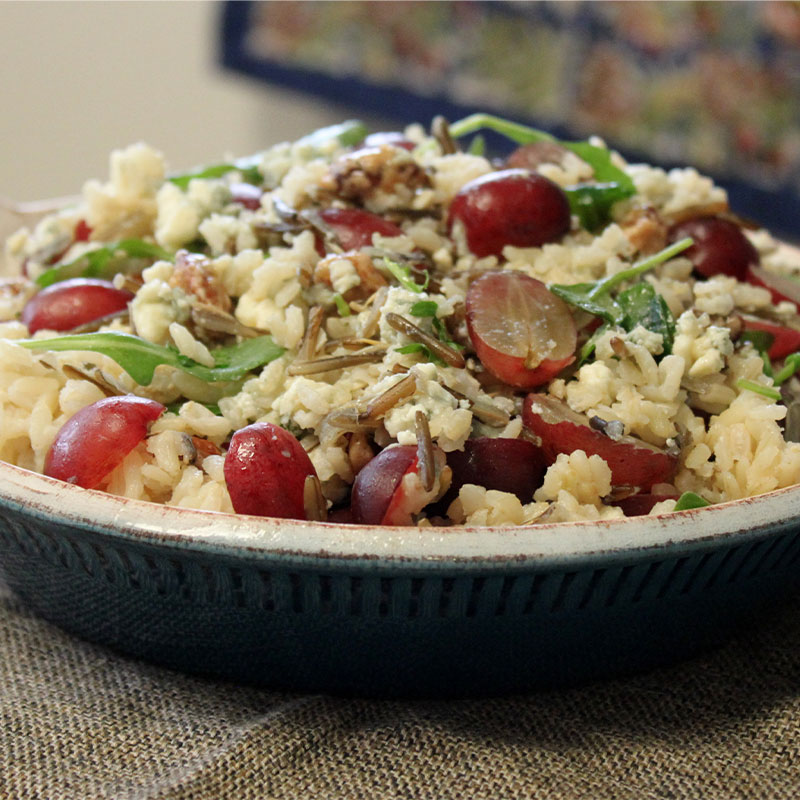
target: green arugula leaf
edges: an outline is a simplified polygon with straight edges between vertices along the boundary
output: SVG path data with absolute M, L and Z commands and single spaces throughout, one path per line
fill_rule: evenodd
M 594 299 L 608 293 L 622 283 L 633 279 L 678 255 L 693 244 L 692 238 L 686 237 L 668 246 L 654 254 L 638 262 L 631 267 L 599 281 L 595 282 L 594 286 L 589 295 Z
M 618 294 L 618 302 L 624 313 L 620 324 L 628 333 L 639 325 L 650 331 L 661 335 L 664 355 L 671 352 L 675 334 L 675 320 L 664 299 L 661 295 L 657 294 L 653 286 L 649 283 L 643 281 Z
M 481 156 L 485 155 L 486 149 L 486 145 L 485 138 L 481 135 L 476 135 L 470 142 L 467 152 L 472 155 Z
M 774 342 L 775 335 L 767 331 L 751 329 L 744 329 L 739 337 L 739 342 L 750 342 L 759 353 L 764 353 L 768 351 Z
M 261 185 L 263 178 L 258 168 L 261 161 L 261 156 L 257 154 L 242 158 L 230 163 L 224 163 L 201 167 L 189 172 L 170 176 L 168 180 L 183 190 L 187 189 L 191 181 L 195 179 L 217 179 L 223 177 L 229 173 L 235 171 L 241 172 L 244 181 L 255 185 Z
M 435 318 L 438 310 L 438 304 L 434 301 L 418 301 L 411 306 L 409 312 L 414 316 L 422 318 L 433 317 Z
M 630 196 L 630 191 L 620 183 L 611 182 L 592 184 L 579 184 L 564 189 L 573 215 L 577 216 L 583 228 L 591 232 L 595 232 L 607 225 L 610 220 L 611 210 L 614 204 Z
M 786 356 L 784 360 L 784 366 L 774 375 L 774 384 L 779 386 L 793 375 L 800 370 L 800 351 Z
M 740 378 L 737 382 L 737 386 L 742 389 L 754 392 L 770 399 L 777 401 L 781 399 L 781 394 L 778 390 L 744 378 Z
M 609 294 L 619 285 L 635 278 L 673 257 L 692 245 L 691 238 L 685 238 L 671 245 L 626 269 L 606 278 L 596 281 L 570 285 L 552 284 L 547 288 L 567 303 L 600 317 L 609 323 L 620 324 L 625 313 L 620 304 Z
M 251 371 L 276 359 L 284 352 L 284 348 L 277 346 L 269 335 L 245 340 L 235 345 L 217 348 L 211 351 L 215 363 L 215 367 L 208 367 L 182 355 L 175 349 L 157 345 L 127 333 L 112 331 L 62 336 L 45 339 L 19 340 L 15 343 L 32 350 L 57 351 L 89 351 L 101 353 L 113 359 L 140 385 L 145 386 L 151 382 L 156 368 L 162 364 L 174 367 L 207 382 L 238 381 Z
M 332 298 L 337 308 L 338 315 L 341 317 L 347 317 L 351 316 L 351 310 L 348 304 L 340 293 L 335 293 Z
M 396 352 L 404 354 L 421 354 L 427 360 L 440 366 L 447 366 L 443 359 L 433 353 L 428 346 L 420 342 L 414 342 L 400 347 L 394 348 Z
M 36 279 L 36 283 L 43 288 L 58 282 L 76 277 L 99 278 L 109 278 L 120 272 L 141 270 L 141 261 L 172 260 L 174 254 L 155 244 L 139 239 L 126 239 L 91 250 L 68 262 L 59 263 L 40 274 Z
M 588 340 L 584 343 L 579 352 L 576 364 L 576 367 L 580 367 L 589 360 L 594 353 L 597 342 L 603 334 L 605 334 L 610 326 L 606 323 L 597 328 Z
M 763 372 L 769 377 L 773 377 L 772 363 L 770 358 L 768 352 L 774 342 L 775 336 L 767 331 L 745 329 L 739 336 L 739 342 L 750 342 L 756 350 L 761 358 L 763 363 Z
M 624 314 L 622 309 L 615 299 L 607 295 L 591 296 L 596 286 L 596 282 L 568 285 L 562 285 L 554 284 L 549 286 L 550 291 L 571 305 L 600 317 L 607 322 L 613 324 L 619 324 Z
M 421 318 L 430 318 L 432 331 L 441 342 L 456 350 L 463 350 L 462 346 L 452 340 L 445 324 L 441 319 L 436 316 L 438 309 L 438 304 L 434 301 L 428 301 L 422 300 L 415 303 L 410 307 L 409 311 L 411 315 Z M 437 364 L 442 360 L 437 357 L 432 355 L 428 352 L 429 360 L 436 360 Z M 420 346 L 425 347 L 425 352 L 430 349 L 422 345 Z
M 186 400 L 185 399 L 181 399 L 174 402 L 167 404 L 167 410 L 172 413 L 179 414 L 181 407 L 185 404 Z M 202 402 L 198 404 L 203 406 L 210 411 L 216 416 L 222 416 L 221 410 L 218 404 Z
M 674 508 L 675 511 L 680 511 L 705 507 L 709 506 L 712 504 L 701 496 L 693 492 L 684 492 L 678 499 Z
M 431 322 L 433 330 L 439 340 L 450 347 L 459 351 L 463 349 L 462 345 L 455 342 L 450 336 L 446 326 L 440 318 L 434 317 Z
M 400 264 L 384 257 L 382 260 L 388 270 L 403 287 L 410 291 L 417 293 L 423 293 L 427 288 L 430 278 L 430 273 L 425 272 L 425 279 L 423 284 L 416 283 L 411 276 L 411 270 L 410 266 Z
M 578 355 L 577 365 L 581 366 L 593 355 L 599 337 L 607 331 L 609 325 L 617 325 L 631 332 L 638 324 L 663 336 L 664 354 L 671 352 L 675 331 L 675 321 L 663 297 L 657 294 L 651 284 L 642 281 L 623 291 L 615 299 L 610 293 L 622 283 L 636 278 L 691 246 L 692 240 L 687 237 L 630 267 L 602 280 L 570 285 L 551 284 L 548 289 L 569 304 L 601 318 L 604 322 L 584 344 Z
M 261 161 L 261 153 L 238 159 L 232 162 L 200 167 L 190 172 L 170 176 L 168 180 L 185 191 L 192 179 L 215 179 L 220 178 L 233 171 L 241 171 L 243 180 L 254 185 L 261 185 L 263 181 L 259 168 Z M 363 123 L 357 120 L 351 120 L 316 130 L 298 140 L 297 145 L 310 148 L 314 152 L 321 150 L 332 140 L 337 140 L 339 144 L 345 147 L 356 145 L 364 139 L 369 131 Z
M 632 179 L 621 169 L 613 164 L 611 150 L 586 142 L 572 142 L 560 141 L 549 133 L 486 113 L 477 113 L 449 125 L 450 134 L 456 139 L 485 128 L 505 136 L 518 144 L 523 145 L 538 141 L 547 141 L 556 142 L 577 155 L 592 167 L 598 183 L 615 183 L 631 197 L 636 191 Z
M 335 139 L 342 147 L 349 147 L 359 144 L 368 135 L 368 130 L 364 123 L 358 120 L 348 120 L 341 123 L 325 127 L 312 132 L 298 140 L 295 144 L 304 147 L 309 147 L 313 150 L 319 150 Z

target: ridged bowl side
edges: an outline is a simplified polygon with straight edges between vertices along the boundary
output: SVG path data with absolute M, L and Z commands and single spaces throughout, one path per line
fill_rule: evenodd
M 81 513 L 55 514 L 65 488 L 57 487 L 23 504 L 0 497 L 0 570 L 13 590 L 43 617 L 82 637 L 130 655 L 177 669 L 278 688 L 385 696 L 433 696 L 494 694 L 581 682 L 641 670 L 689 656 L 720 641 L 797 588 L 800 554 L 800 526 L 793 520 L 769 521 L 759 528 L 727 534 L 689 536 L 642 547 L 609 548 L 579 553 L 520 553 L 513 557 L 459 555 L 456 536 L 451 556 L 382 558 L 370 553 L 310 553 L 213 543 L 164 530 L 132 531 L 122 520 L 116 533 L 91 520 L 93 506 L 117 502 L 119 515 L 142 510 L 141 529 L 153 528 L 147 504 L 133 504 L 67 487 L 67 495 L 81 499 Z M 224 526 L 231 523 L 227 515 L 200 515 Z

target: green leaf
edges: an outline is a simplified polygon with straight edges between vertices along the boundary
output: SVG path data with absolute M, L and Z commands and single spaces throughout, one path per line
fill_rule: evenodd
M 611 210 L 614 204 L 630 196 L 630 191 L 620 183 L 612 182 L 592 184 L 580 184 L 568 187 L 564 190 L 570 206 L 571 213 L 577 216 L 582 226 L 592 232 L 602 229 L 610 220 Z
M 600 317 L 611 324 L 620 324 L 625 313 L 619 303 L 610 296 L 613 289 L 625 282 L 633 279 L 675 256 L 690 246 L 693 241 L 689 238 L 684 238 L 634 265 L 611 276 L 597 281 L 569 285 L 551 284 L 548 288 L 567 303 Z
M 591 358 L 595 351 L 597 342 L 603 334 L 605 334 L 609 328 L 609 324 L 603 324 L 595 330 L 589 339 L 584 343 L 579 352 L 576 364 L 576 368 L 581 366 Z
M 623 328 L 629 332 L 640 325 L 646 329 L 662 336 L 663 353 L 668 355 L 671 351 L 675 333 L 675 320 L 664 299 L 661 295 L 657 294 L 653 286 L 649 283 L 642 281 L 620 293 L 617 299 L 623 311 L 623 316 L 621 322 Z
M 414 342 L 403 346 L 395 348 L 396 352 L 404 354 L 420 354 L 427 360 L 440 366 L 447 366 L 443 360 L 431 351 L 428 346 L 420 342 Z
M 617 324 L 621 321 L 624 312 L 618 303 L 611 297 L 607 295 L 600 295 L 596 297 L 591 297 L 596 286 L 596 282 L 568 285 L 562 285 L 554 284 L 549 286 L 550 291 L 569 304 L 600 317 L 610 324 Z
M 775 335 L 767 331 L 751 329 L 744 329 L 739 337 L 739 342 L 750 342 L 759 353 L 763 353 L 768 351 L 774 343 Z
M 692 238 L 686 237 L 670 245 L 658 252 L 638 262 L 628 269 L 619 272 L 611 276 L 596 282 L 590 294 L 593 299 L 608 293 L 622 283 L 633 279 L 678 255 L 693 244 Z
M 626 193 L 624 197 L 632 196 L 636 191 L 632 178 L 623 170 L 614 164 L 612 158 L 612 153 L 608 148 L 602 147 L 583 141 L 577 142 L 561 142 L 562 146 L 572 151 L 593 168 L 595 180 L 600 184 L 606 183 L 618 185 L 621 191 Z
M 332 298 L 337 308 L 337 311 L 340 317 L 347 317 L 351 316 L 351 310 L 348 304 L 340 293 L 335 293 Z
M 481 135 L 477 135 L 470 142 L 467 152 L 472 155 L 483 156 L 486 150 L 486 145 L 485 138 Z
M 187 189 L 192 179 L 218 179 L 233 171 L 240 171 L 244 181 L 255 185 L 260 185 L 263 179 L 258 167 L 261 160 L 260 154 L 255 154 L 232 162 L 200 167 L 193 171 L 171 176 L 167 179 L 183 190 Z
M 414 303 L 409 310 L 412 315 L 420 318 L 435 317 L 438 310 L 438 304 L 434 301 L 419 301 Z
M 438 339 L 452 348 L 459 351 L 463 349 L 462 345 L 459 344 L 452 340 L 445 324 L 441 319 L 434 317 L 431 322 L 432 328 Z
M 254 154 L 232 162 L 200 167 L 195 170 L 186 173 L 170 176 L 168 180 L 185 191 L 192 179 L 215 179 L 220 178 L 233 171 L 241 171 L 243 180 L 256 185 L 261 185 L 263 178 L 258 167 L 261 162 L 261 154 Z M 343 148 L 356 145 L 364 139 L 368 132 L 367 126 L 357 120 L 349 120 L 341 123 L 316 130 L 298 140 L 295 145 L 309 148 L 314 152 L 320 151 L 329 143 L 335 139 Z
M 772 363 L 770 358 L 768 352 L 774 342 L 775 336 L 771 333 L 767 331 L 757 330 L 749 330 L 745 329 L 739 336 L 739 341 L 743 343 L 750 342 L 758 353 L 762 360 L 763 364 L 763 372 L 772 379 L 773 375 Z
M 172 413 L 179 414 L 181 407 L 185 404 L 186 400 L 185 399 L 181 399 L 167 405 L 167 410 Z M 222 416 L 221 410 L 218 404 L 214 403 L 208 403 L 204 402 L 198 404 L 203 406 L 210 411 L 216 416 Z
M 784 366 L 774 375 L 774 384 L 778 386 L 787 380 L 799 370 L 800 370 L 800 352 L 796 352 L 788 355 L 784 360 Z
M 622 169 L 613 164 L 611 151 L 607 148 L 594 145 L 588 142 L 572 142 L 560 141 L 549 133 L 496 116 L 479 112 L 449 125 L 450 134 L 456 139 L 485 128 L 505 136 L 520 145 L 541 141 L 556 142 L 577 155 L 593 168 L 595 177 L 598 183 L 617 183 L 625 197 L 632 196 L 635 192 L 633 181 Z
M 775 401 L 779 401 L 781 398 L 781 393 L 777 389 L 746 379 L 742 378 L 737 381 L 737 386 L 742 389 L 754 392 Z
M 68 262 L 62 262 L 41 273 L 36 279 L 36 283 L 42 288 L 67 279 L 79 277 L 96 278 L 109 278 L 120 272 L 141 270 L 141 259 L 151 263 L 157 260 L 172 260 L 173 254 L 157 245 L 140 239 L 126 239 L 91 250 Z
M 276 359 L 284 352 L 284 348 L 277 346 L 269 335 L 247 339 L 236 345 L 217 348 L 211 351 L 216 366 L 208 367 L 182 355 L 175 349 L 161 346 L 126 333 L 113 331 L 62 336 L 45 339 L 19 340 L 16 344 L 33 350 L 56 351 L 89 351 L 101 353 L 113 359 L 140 385 L 145 386 L 151 382 L 156 368 L 161 365 L 174 367 L 207 382 L 236 381 L 244 377 L 247 373 Z
M 425 279 L 422 285 L 416 283 L 411 276 L 411 270 L 410 266 L 402 265 L 387 258 L 383 258 L 383 262 L 388 270 L 403 287 L 410 291 L 417 293 L 423 293 L 427 288 L 430 278 L 430 274 L 425 271 Z
M 680 511 L 706 507 L 711 505 L 711 503 L 701 496 L 693 492 L 684 492 L 678 499 L 674 508 L 674 511 Z
M 304 147 L 309 147 L 313 150 L 319 150 L 335 139 L 342 147 L 349 147 L 359 144 L 368 135 L 368 130 L 364 123 L 358 120 L 349 120 L 341 123 L 325 127 L 312 132 L 298 140 L 295 144 Z

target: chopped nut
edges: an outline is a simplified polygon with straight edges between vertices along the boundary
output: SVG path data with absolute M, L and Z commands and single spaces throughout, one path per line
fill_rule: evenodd
M 226 312 L 232 311 L 232 302 L 220 280 L 211 268 L 209 259 L 203 255 L 181 250 L 176 254 L 173 272 L 169 280 L 169 285 L 183 289 L 189 295 L 194 295 L 198 302 L 215 306 Z

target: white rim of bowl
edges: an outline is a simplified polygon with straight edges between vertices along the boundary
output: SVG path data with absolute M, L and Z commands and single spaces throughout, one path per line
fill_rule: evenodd
M 121 538 L 141 540 L 187 549 L 201 545 L 226 552 L 299 557 L 427 562 L 458 561 L 560 560 L 626 551 L 641 551 L 679 545 L 691 546 L 723 536 L 728 539 L 739 534 L 747 538 L 787 525 L 800 516 L 800 485 L 741 500 L 666 515 L 634 517 L 593 522 L 544 523 L 515 527 L 465 527 L 439 528 L 391 527 L 309 522 L 240 515 L 167 506 L 83 489 L 0 461 L 0 503 L 33 514 Z

